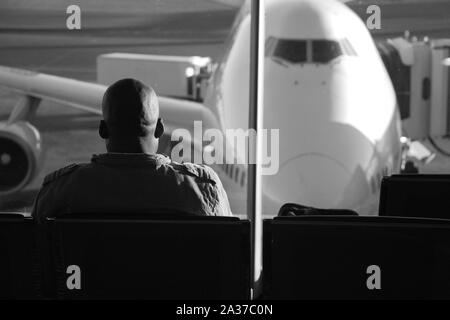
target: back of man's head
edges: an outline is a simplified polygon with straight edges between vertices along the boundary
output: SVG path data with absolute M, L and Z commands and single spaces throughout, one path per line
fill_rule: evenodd
M 159 118 L 159 105 L 157 96 L 152 88 L 135 79 L 122 79 L 111 85 L 105 92 L 102 103 L 103 120 L 100 126 L 100 136 L 107 140 L 107 145 L 124 145 L 124 143 L 133 144 L 132 141 L 140 141 L 147 144 L 155 144 L 163 131 L 161 122 Z M 132 152 L 125 150 L 113 150 L 119 152 Z

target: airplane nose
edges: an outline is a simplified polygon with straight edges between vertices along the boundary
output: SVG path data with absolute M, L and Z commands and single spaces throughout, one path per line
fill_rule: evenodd
M 350 183 L 352 177 L 351 173 L 343 164 L 332 158 L 324 154 L 312 153 L 305 153 L 297 156 L 289 160 L 280 166 L 278 174 L 264 177 L 266 180 L 264 184 L 266 193 L 275 199 L 279 203 L 286 203 L 291 202 L 309 206 L 324 208 L 335 208 L 339 206 L 346 188 Z

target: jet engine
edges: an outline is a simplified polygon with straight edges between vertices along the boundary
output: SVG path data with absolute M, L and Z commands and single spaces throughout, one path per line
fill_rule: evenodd
M 24 121 L 13 122 L 15 123 L 0 122 L 0 196 L 17 192 L 29 184 L 36 175 L 40 165 L 42 153 L 41 140 L 38 130 L 28 122 Z

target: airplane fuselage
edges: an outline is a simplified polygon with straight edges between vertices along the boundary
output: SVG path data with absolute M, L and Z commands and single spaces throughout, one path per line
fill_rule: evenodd
M 381 176 L 398 172 L 400 168 L 401 152 L 400 141 L 400 123 L 394 89 L 369 32 L 362 21 L 347 6 L 334 1 L 276 0 L 266 2 L 266 36 L 264 102 L 264 129 L 279 129 L 279 167 L 278 174 L 263 176 L 263 210 L 266 215 L 274 215 L 284 203 L 291 202 L 323 208 L 340 208 L 353 209 L 362 214 L 376 214 Z M 248 2 L 240 11 L 232 29 L 228 46 L 221 62 L 216 65 L 205 103 L 218 116 L 222 130 L 248 128 L 249 100 L 250 17 Z M 222 180 L 231 200 L 233 212 L 246 212 L 246 166 L 237 164 L 214 165 Z M 238 153 L 235 158 L 246 156 Z

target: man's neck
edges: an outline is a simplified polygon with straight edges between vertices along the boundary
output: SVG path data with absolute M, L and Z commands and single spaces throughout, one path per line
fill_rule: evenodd
M 144 143 L 143 141 L 124 141 L 116 142 L 108 141 L 106 148 L 108 153 L 134 154 L 142 154 L 155 155 L 157 151 L 157 148 L 155 148 L 148 143 Z

